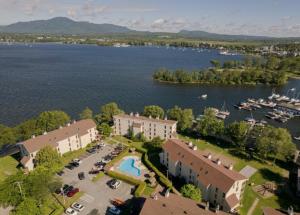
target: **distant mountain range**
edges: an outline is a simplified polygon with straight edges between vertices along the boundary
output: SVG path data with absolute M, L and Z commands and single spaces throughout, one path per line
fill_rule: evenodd
M 88 22 L 79 21 L 75 21 L 65 17 L 58 17 L 47 20 L 40 20 L 24 22 L 19 22 L 12 24 L 4 26 L 0 26 L 0 33 L 19 33 L 42 34 L 53 34 L 84 35 L 107 34 L 114 34 L 148 36 L 168 36 L 175 37 L 196 38 L 201 39 L 224 40 L 257 40 L 288 39 L 299 40 L 300 38 L 278 38 L 263 36 L 234 35 L 227 35 L 223 34 L 211 33 L 203 31 L 194 31 L 182 30 L 177 33 L 159 32 L 137 31 L 127 28 L 127 27 L 110 24 L 96 24 Z

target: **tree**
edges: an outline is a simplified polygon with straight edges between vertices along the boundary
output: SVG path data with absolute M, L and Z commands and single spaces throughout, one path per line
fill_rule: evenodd
M 43 133 L 45 131 L 51 131 L 56 129 L 60 127 L 58 126 L 63 126 L 70 121 L 70 118 L 65 112 L 61 111 L 47 111 L 40 114 L 37 119 L 36 126 L 39 133 Z
M 93 112 L 90 108 L 86 107 L 79 115 L 79 118 L 82 119 L 93 119 Z
M 0 150 L 2 146 L 15 143 L 16 141 L 15 135 L 13 129 L 0 124 Z
M 220 65 L 220 61 L 216 60 L 211 60 L 210 62 L 212 66 L 216 68 L 220 68 L 221 64 Z
M 60 168 L 62 164 L 61 156 L 58 153 L 55 149 L 50 146 L 46 146 L 40 150 L 36 155 L 35 160 L 35 165 L 38 166 L 43 166 L 49 169 L 51 169 L 55 170 Z
M 178 131 L 183 132 L 184 132 L 192 127 L 194 117 L 192 109 L 181 109 L 180 107 L 176 106 L 173 108 L 168 110 L 167 113 L 168 118 L 178 121 L 177 126 Z
M 157 117 L 162 118 L 164 117 L 164 111 L 161 107 L 154 105 L 148 105 L 150 106 L 145 106 L 144 108 L 143 115 L 149 117 L 147 116 L 151 116 L 155 118 Z
M 109 103 L 102 106 L 101 109 L 100 114 L 95 117 L 98 124 L 100 124 L 104 122 L 110 125 L 114 124 L 113 123 L 113 116 L 116 115 L 123 113 L 123 110 L 119 109 L 118 105 L 116 103 L 112 102 L 113 103 Z
M 199 121 L 197 125 L 196 129 L 198 132 L 200 134 L 205 137 L 210 136 L 214 137 L 221 136 L 224 132 L 224 121 L 220 120 L 216 118 L 214 110 L 211 108 L 207 108 L 204 110 L 204 114 L 203 116 Z
M 161 150 L 163 144 L 163 140 L 159 137 L 154 137 L 151 141 L 147 141 L 144 145 L 144 147 L 148 149 L 150 151 L 156 151 Z
M 241 151 L 245 151 L 247 138 L 250 127 L 251 126 L 247 123 L 243 121 L 239 122 L 234 122 L 228 125 L 228 126 L 226 129 L 226 133 L 227 135 L 235 146 L 237 146 Z
M 101 123 L 101 124 L 97 126 L 97 128 L 100 134 L 106 137 L 110 136 L 111 132 L 112 134 L 112 129 L 109 124 L 105 123 Z
M 29 215 L 27 214 L 34 215 L 40 215 L 41 213 L 40 208 L 39 208 L 36 200 L 29 197 L 30 198 L 25 198 L 25 200 L 18 205 L 13 213 L 15 215 Z
M 15 127 L 15 130 L 17 141 L 22 141 L 31 138 L 32 135 L 38 133 L 36 125 L 37 123 L 36 119 L 31 119 L 22 123 Z
M 195 186 L 191 184 L 186 184 L 182 187 L 181 188 L 180 193 L 185 197 L 200 202 L 202 198 L 201 194 L 201 190 Z

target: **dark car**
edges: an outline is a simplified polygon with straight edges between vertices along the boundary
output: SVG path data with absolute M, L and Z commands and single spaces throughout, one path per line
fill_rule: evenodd
M 79 167 L 80 164 L 77 162 L 71 162 L 70 164 L 75 167 Z
M 84 180 L 85 179 L 85 175 L 84 172 L 80 172 L 79 174 L 78 172 L 78 177 L 80 180 Z
M 69 164 L 64 167 L 71 170 L 73 170 L 75 168 L 72 164 Z
M 87 152 L 91 154 L 97 153 L 95 152 L 97 151 L 93 148 L 89 149 L 87 149 Z
M 69 197 L 73 197 L 77 192 L 78 194 L 79 190 L 78 188 L 75 188 L 73 189 L 67 193 L 68 198 Z
M 57 175 L 62 176 L 64 173 L 64 171 L 61 171 L 57 172 Z
M 66 195 L 75 188 L 72 186 L 68 186 L 68 187 L 64 189 L 63 187 L 63 194 Z
M 93 169 L 89 171 L 89 174 L 96 174 L 100 173 L 100 170 L 96 169 Z

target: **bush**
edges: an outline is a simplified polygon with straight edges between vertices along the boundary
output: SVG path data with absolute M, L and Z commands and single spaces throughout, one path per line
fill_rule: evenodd
M 147 185 L 145 182 L 141 182 L 135 191 L 134 194 L 135 197 L 141 197 L 142 196 L 145 189 Z

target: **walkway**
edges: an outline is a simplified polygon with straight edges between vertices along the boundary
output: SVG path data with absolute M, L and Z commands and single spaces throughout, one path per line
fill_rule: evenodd
M 259 200 L 260 199 L 256 198 L 252 205 L 247 213 L 247 215 L 252 215 L 252 214 L 256 207 L 259 201 Z
M 258 170 L 248 165 L 244 167 L 240 172 L 242 175 L 249 179 L 249 178 Z

